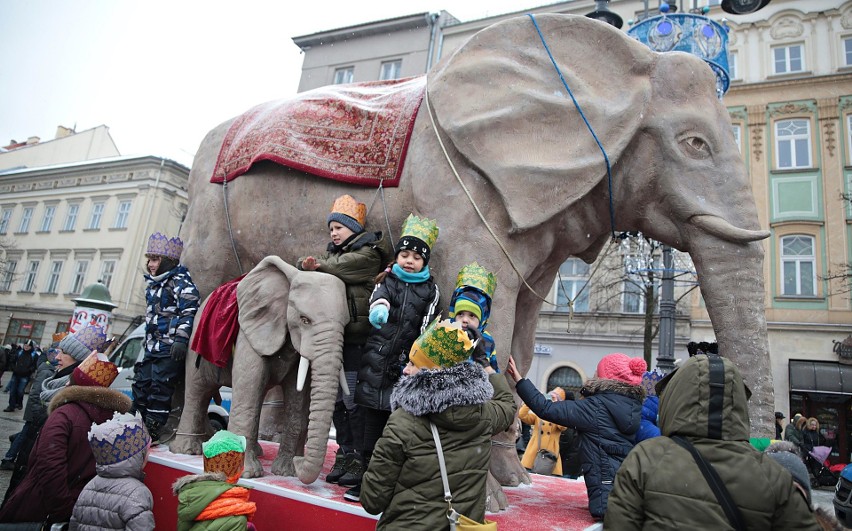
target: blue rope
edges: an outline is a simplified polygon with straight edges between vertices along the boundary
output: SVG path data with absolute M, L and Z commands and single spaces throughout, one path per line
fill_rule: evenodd
M 611 168 L 609 159 L 605 150 L 586 117 L 568 85 L 549 48 L 533 14 L 527 14 L 532 21 L 544 47 L 558 75 L 575 106 L 602 153 L 605 160 L 608 180 L 610 217 L 612 238 L 615 238 L 615 220 L 613 202 Z

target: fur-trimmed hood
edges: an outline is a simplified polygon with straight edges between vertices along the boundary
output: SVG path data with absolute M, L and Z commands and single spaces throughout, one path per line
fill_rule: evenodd
M 54 410 L 63 405 L 74 402 L 91 404 L 97 407 L 119 412 L 122 413 L 127 413 L 132 406 L 132 402 L 130 398 L 118 391 L 113 389 L 101 387 L 72 385 L 64 388 L 55 395 L 51 399 L 48 409 L 48 414 L 52 413 Z
M 192 483 L 206 481 L 214 481 L 227 482 L 227 478 L 224 473 L 216 471 L 218 472 L 207 472 L 199 474 L 182 476 L 175 481 L 172 486 L 172 490 L 175 495 L 178 495 L 181 489 L 187 485 Z
M 420 417 L 430 415 L 436 423 L 460 430 L 479 421 L 475 418 L 466 418 L 468 410 L 478 410 L 480 405 L 491 399 L 494 393 L 494 389 L 482 367 L 476 364 L 462 363 L 446 369 L 436 370 L 423 369 L 413 376 L 403 376 L 395 386 L 390 399 L 392 409 L 401 408 L 412 415 Z
M 640 385 L 632 385 L 622 381 L 613 379 L 593 378 L 587 380 L 583 387 L 586 396 L 608 392 L 620 394 L 639 401 L 640 403 L 644 401 L 646 394 L 644 388 Z

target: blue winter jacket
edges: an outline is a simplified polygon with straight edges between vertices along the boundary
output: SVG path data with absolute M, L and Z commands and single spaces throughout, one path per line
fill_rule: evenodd
M 563 401 L 553 402 L 547 398 L 526 378 L 517 383 L 518 396 L 542 419 L 576 429 L 579 437 L 579 450 L 589 501 L 589 511 L 593 517 L 600 518 L 605 514 L 609 493 L 612 489 L 615 476 L 619 466 L 633 447 L 635 435 L 639 428 L 642 404 L 645 394 L 644 389 L 639 385 L 634 386 L 618 380 L 592 378 L 585 383 L 585 399 L 574 401 Z
M 648 396 L 645 400 L 642 407 L 642 418 L 640 422 L 640 426 L 635 439 L 636 444 L 644 440 L 655 437 L 660 436 L 661 432 L 657 425 L 657 419 L 659 404 L 659 398 L 656 396 Z
M 147 309 L 146 315 L 145 350 L 152 355 L 168 355 L 172 344 L 176 342 L 188 343 L 191 334 L 195 316 L 199 306 L 199 293 L 186 267 L 179 265 L 169 271 L 158 276 L 144 275 L 147 283 L 146 294 Z

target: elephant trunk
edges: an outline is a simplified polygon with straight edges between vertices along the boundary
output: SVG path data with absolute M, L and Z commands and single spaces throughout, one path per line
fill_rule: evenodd
M 311 360 L 310 367 L 311 380 L 310 387 L 310 408 L 304 457 L 294 457 L 294 465 L 297 477 L 305 484 L 314 483 L 321 472 L 327 451 L 328 438 L 339 384 L 338 375 L 342 368 L 342 351 L 343 337 L 342 326 L 339 330 L 331 328 L 317 332 L 313 339 L 303 338 L 302 347 L 308 344 L 313 352 L 302 351 L 303 357 Z
M 690 254 L 695 265 L 703 297 L 715 332 L 720 354 L 734 361 L 747 384 L 753 393 L 749 405 L 752 436 L 772 436 L 772 425 L 774 421 L 774 399 L 765 314 L 763 271 L 763 248 L 760 242 L 735 243 L 718 239 L 697 230 L 691 237 Z

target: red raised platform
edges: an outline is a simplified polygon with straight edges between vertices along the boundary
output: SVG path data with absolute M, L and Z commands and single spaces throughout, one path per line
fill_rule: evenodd
M 254 489 L 249 498 L 257 504 L 257 512 L 253 521 L 259 531 L 286 529 L 297 529 L 301 531 L 343 529 L 349 531 L 374 530 L 378 517 L 369 514 L 357 503 L 345 501 L 342 496 L 346 488 L 324 482 L 325 472 L 312 485 L 304 485 L 297 478 L 277 476 L 240 480 L 239 484 Z M 533 484 L 513 488 L 503 487 L 509 503 L 508 510 L 487 514 L 488 518 L 498 523 L 498 528 L 515 531 L 549 530 L 580 531 L 600 528 L 588 514 L 586 489 L 583 481 L 548 476 L 532 475 Z M 170 487 L 181 476 L 200 473 L 203 469 L 201 457 L 170 453 L 166 447 L 159 446 L 152 448 L 147 466 L 145 482 L 154 496 L 154 511 L 157 530 L 170 531 L 176 529 L 177 500 Z M 278 448 L 276 443 L 261 442 L 266 457 L 261 460 L 267 471 Z M 337 444 L 330 440 L 324 472 L 331 468 Z

